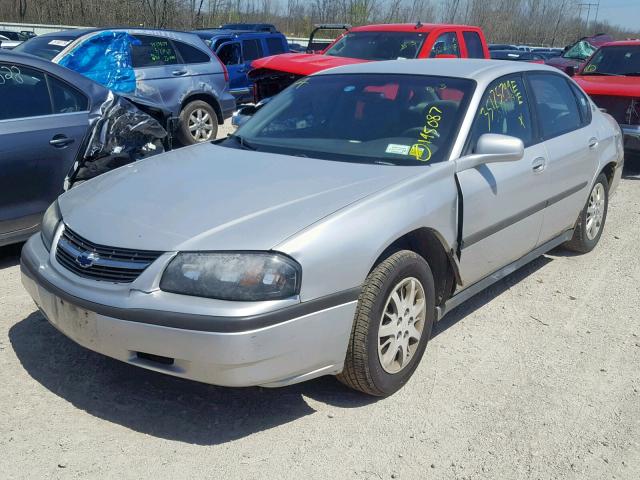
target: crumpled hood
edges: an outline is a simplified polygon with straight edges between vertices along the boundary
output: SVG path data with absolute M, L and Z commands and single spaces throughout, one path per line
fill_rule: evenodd
M 279 71 L 296 74 L 303 76 L 307 76 L 317 72 L 331 68 L 340 66 L 366 62 L 366 60 L 317 54 L 291 53 L 287 53 L 263 58 L 253 61 L 251 65 L 252 69 L 266 69 Z
M 588 95 L 603 95 L 629 97 L 640 97 L 640 77 L 624 76 L 609 76 L 587 75 L 585 76 L 575 76 L 574 79 L 585 91 Z
M 59 202 L 64 222 L 77 233 L 95 243 L 107 246 L 158 251 L 189 250 L 267 250 L 309 225 L 353 202 L 410 176 L 416 171 L 412 168 L 349 163 L 247 151 L 206 144 L 202 144 L 173 151 L 125 166 L 81 184 L 60 197 Z
M 576 68 L 576 69 L 586 62 L 575 59 L 570 59 L 559 56 L 557 57 L 553 57 L 547 60 L 546 59 L 546 64 L 560 69 L 564 71 L 567 69 L 565 68 L 572 66 Z

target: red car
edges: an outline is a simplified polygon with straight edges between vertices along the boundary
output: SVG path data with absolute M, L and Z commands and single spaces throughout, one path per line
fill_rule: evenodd
M 549 58 L 546 63 L 559 69 L 567 73 L 572 69 L 576 70 L 580 68 L 591 55 L 601 46 L 614 40 L 611 36 L 601 33 L 588 37 L 583 37 L 572 45 L 566 48 L 565 52 L 561 56 Z
M 415 24 L 388 24 L 364 26 L 352 28 L 339 37 L 320 54 L 292 53 L 262 58 L 253 62 L 250 77 L 255 80 L 255 96 L 257 101 L 276 94 L 300 78 L 325 69 L 355 63 L 406 58 L 490 58 L 487 42 L 481 29 L 473 26 L 437 24 L 423 24 L 419 22 Z
M 574 78 L 577 82 L 591 97 L 598 107 L 604 109 L 619 122 L 625 138 L 625 149 L 640 152 L 640 40 L 612 42 L 604 45 L 593 55 Z

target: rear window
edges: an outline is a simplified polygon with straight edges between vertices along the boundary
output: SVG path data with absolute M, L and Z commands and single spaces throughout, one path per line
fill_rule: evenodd
M 466 31 L 462 33 L 465 41 L 469 58 L 484 58 L 484 52 L 482 42 L 478 33 L 471 31 Z
M 267 38 L 266 41 L 269 52 L 268 51 L 269 55 L 274 55 L 282 53 L 285 51 L 282 39 L 273 37 L 271 38 Z
M 184 63 L 189 64 L 202 63 L 206 63 L 210 61 L 210 57 L 208 55 L 197 48 L 182 42 L 176 41 L 174 43 Z
M 35 37 L 15 47 L 13 51 L 30 54 L 47 60 L 51 60 L 75 40 L 74 38 L 64 37 L 57 37 L 47 36 L 45 37 Z

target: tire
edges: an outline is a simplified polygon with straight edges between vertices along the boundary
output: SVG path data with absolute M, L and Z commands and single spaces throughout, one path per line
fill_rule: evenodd
M 205 102 L 200 100 L 196 100 L 189 103 L 184 107 L 180 114 L 179 128 L 177 130 L 177 136 L 179 141 L 184 145 L 190 145 L 213 140 L 216 138 L 218 129 L 218 118 L 212 106 Z
M 401 388 L 410 378 L 420 362 L 430 336 L 435 317 L 435 293 L 433 276 L 429 265 L 422 257 L 411 251 L 404 250 L 393 254 L 374 268 L 367 278 L 359 297 L 343 372 L 337 375 L 338 380 L 350 387 L 370 395 L 383 397 L 391 395 Z M 404 287 L 408 300 L 411 285 L 415 280 L 415 308 L 414 313 L 418 311 L 420 292 L 418 285 L 422 288 L 424 303 L 421 320 L 407 315 L 410 309 L 405 309 L 405 315 L 389 316 L 385 312 L 397 312 L 396 303 L 391 294 Z M 394 328 L 401 331 L 402 338 L 398 339 L 398 334 L 383 336 Z M 410 337 L 421 328 L 421 334 L 418 340 Z M 406 349 L 401 346 L 409 338 Z M 410 351 L 408 360 L 402 355 Z M 407 335 L 406 329 L 412 329 L 412 334 Z M 393 358 L 393 348 L 398 350 Z M 386 327 L 383 332 L 380 327 Z
M 581 253 L 587 253 L 594 249 L 598 243 L 602 234 L 607 216 L 609 184 L 606 176 L 602 172 L 597 178 L 593 186 L 586 203 L 577 220 L 572 239 L 564 244 L 567 249 Z

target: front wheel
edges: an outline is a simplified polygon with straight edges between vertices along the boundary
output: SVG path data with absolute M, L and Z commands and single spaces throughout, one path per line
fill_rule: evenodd
M 595 248 L 599 241 L 603 231 L 607 215 L 608 207 L 608 196 L 609 186 L 607 178 L 602 172 L 597 178 L 593 186 L 588 199 L 578 218 L 572 239 L 564 245 L 565 247 L 576 252 L 585 253 L 589 252 Z
M 400 389 L 410 378 L 419 364 L 427 344 L 435 318 L 435 293 L 433 276 L 427 262 L 415 252 L 404 250 L 393 254 L 373 269 L 366 280 L 359 298 L 343 372 L 337 376 L 341 382 L 352 388 L 374 396 L 388 396 Z
M 216 139 L 218 129 L 217 116 L 211 105 L 201 100 L 197 100 L 189 103 L 185 106 L 180 114 L 180 126 L 178 130 L 178 138 L 183 145 L 190 145 L 204 142 Z

